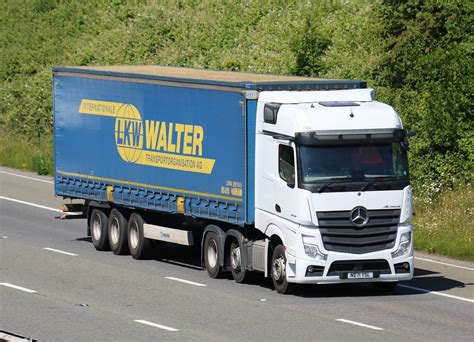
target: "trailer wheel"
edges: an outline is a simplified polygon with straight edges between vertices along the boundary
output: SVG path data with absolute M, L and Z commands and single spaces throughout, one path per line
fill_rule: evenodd
M 220 278 L 223 274 L 222 269 L 219 263 L 220 257 L 220 244 L 216 234 L 213 232 L 208 232 L 206 235 L 204 245 L 204 261 L 206 269 L 208 273 L 211 278 Z
M 141 259 L 145 258 L 149 249 L 150 240 L 144 237 L 144 222 L 141 216 L 136 213 L 132 213 L 129 220 L 128 225 L 128 243 L 129 249 L 131 254 L 134 259 Z
M 231 268 L 231 272 L 234 279 L 237 283 L 241 283 L 245 282 L 248 278 L 250 272 L 243 267 L 242 263 L 241 252 L 239 244 L 234 239 L 230 245 L 229 254 L 229 259 Z
M 285 253 L 285 249 L 283 245 L 279 244 L 274 248 L 272 256 L 271 267 L 271 275 L 273 284 L 276 291 L 281 294 L 286 294 L 291 293 L 294 289 L 294 284 L 288 283 L 286 275 L 286 265 L 287 261 Z
M 111 212 L 109 218 L 108 228 L 109 238 L 110 247 L 114 254 L 120 255 L 121 254 L 126 254 L 128 251 L 127 235 L 128 225 L 127 221 L 123 215 L 118 209 L 114 208 Z
M 109 250 L 108 229 L 108 218 L 106 214 L 102 210 L 98 209 L 93 209 L 91 213 L 90 220 L 90 224 L 89 228 L 91 232 L 91 238 L 94 246 L 97 250 L 102 251 Z

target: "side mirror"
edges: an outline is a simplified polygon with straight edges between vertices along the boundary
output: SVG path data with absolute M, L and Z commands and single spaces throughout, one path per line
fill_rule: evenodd
M 406 135 L 408 136 L 406 137 L 414 137 L 416 136 L 416 132 L 412 130 L 408 130 L 410 131 L 407 131 Z
M 293 181 L 288 181 L 287 184 L 287 186 L 293 189 L 294 187 L 295 189 L 295 182 Z

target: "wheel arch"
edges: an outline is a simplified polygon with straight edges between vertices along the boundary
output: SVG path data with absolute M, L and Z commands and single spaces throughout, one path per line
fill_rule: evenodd
M 267 235 L 269 239 L 269 243 L 267 253 L 267 258 L 266 269 L 267 267 L 265 274 L 266 276 L 270 275 L 271 266 L 271 262 L 274 248 L 280 244 L 284 246 L 285 248 L 286 244 L 286 241 L 284 236 L 280 228 L 274 224 L 270 224 L 267 228 L 265 232 L 265 235 Z
M 229 251 L 232 240 L 236 240 L 238 243 L 240 248 L 241 258 L 241 263 L 242 263 L 241 267 L 244 266 L 246 270 L 247 269 L 248 261 L 247 249 L 245 247 L 245 236 L 239 231 L 235 229 L 231 229 L 226 232 L 225 236 L 224 255 L 224 263 L 225 267 L 227 267 L 229 263 L 228 262 L 228 258 L 229 256 L 227 252 Z

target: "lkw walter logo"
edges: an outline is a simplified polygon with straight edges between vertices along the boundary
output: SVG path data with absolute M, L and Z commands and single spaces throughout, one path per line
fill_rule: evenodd
M 116 118 L 114 124 L 111 123 L 111 129 L 114 133 L 116 147 L 119 155 L 124 162 L 197 173 L 211 174 L 216 160 L 203 157 L 205 132 L 203 127 L 198 125 L 169 122 L 158 120 L 144 120 L 138 109 L 132 104 L 82 99 L 78 113 L 105 116 Z

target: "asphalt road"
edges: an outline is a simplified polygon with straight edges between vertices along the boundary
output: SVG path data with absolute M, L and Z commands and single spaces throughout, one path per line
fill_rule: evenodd
M 129 256 L 116 256 L 109 252 L 97 252 L 86 235 L 85 220 L 57 220 L 60 199 L 54 197 L 51 178 L 4 168 L 0 168 L 0 331 L 41 340 L 55 341 L 154 340 L 252 340 L 265 341 L 274 340 L 375 341 L 410 340 L 471 340 L 474 335 L 474 264 L 420 254 L 416 255 L 415 278 L 398 286 L 396 292 L 390 295 L 375 290 L 369 285 L 333 285 L 300 287 L 295 295 L 279 295 L 271 289 L 270 282 L 259 276 L 250 284 L 237 284 L 231 279 L 210 279 L 199 265 L 199 249 L 164 244 L 155 250 L 152 259 L 136 261 Z

